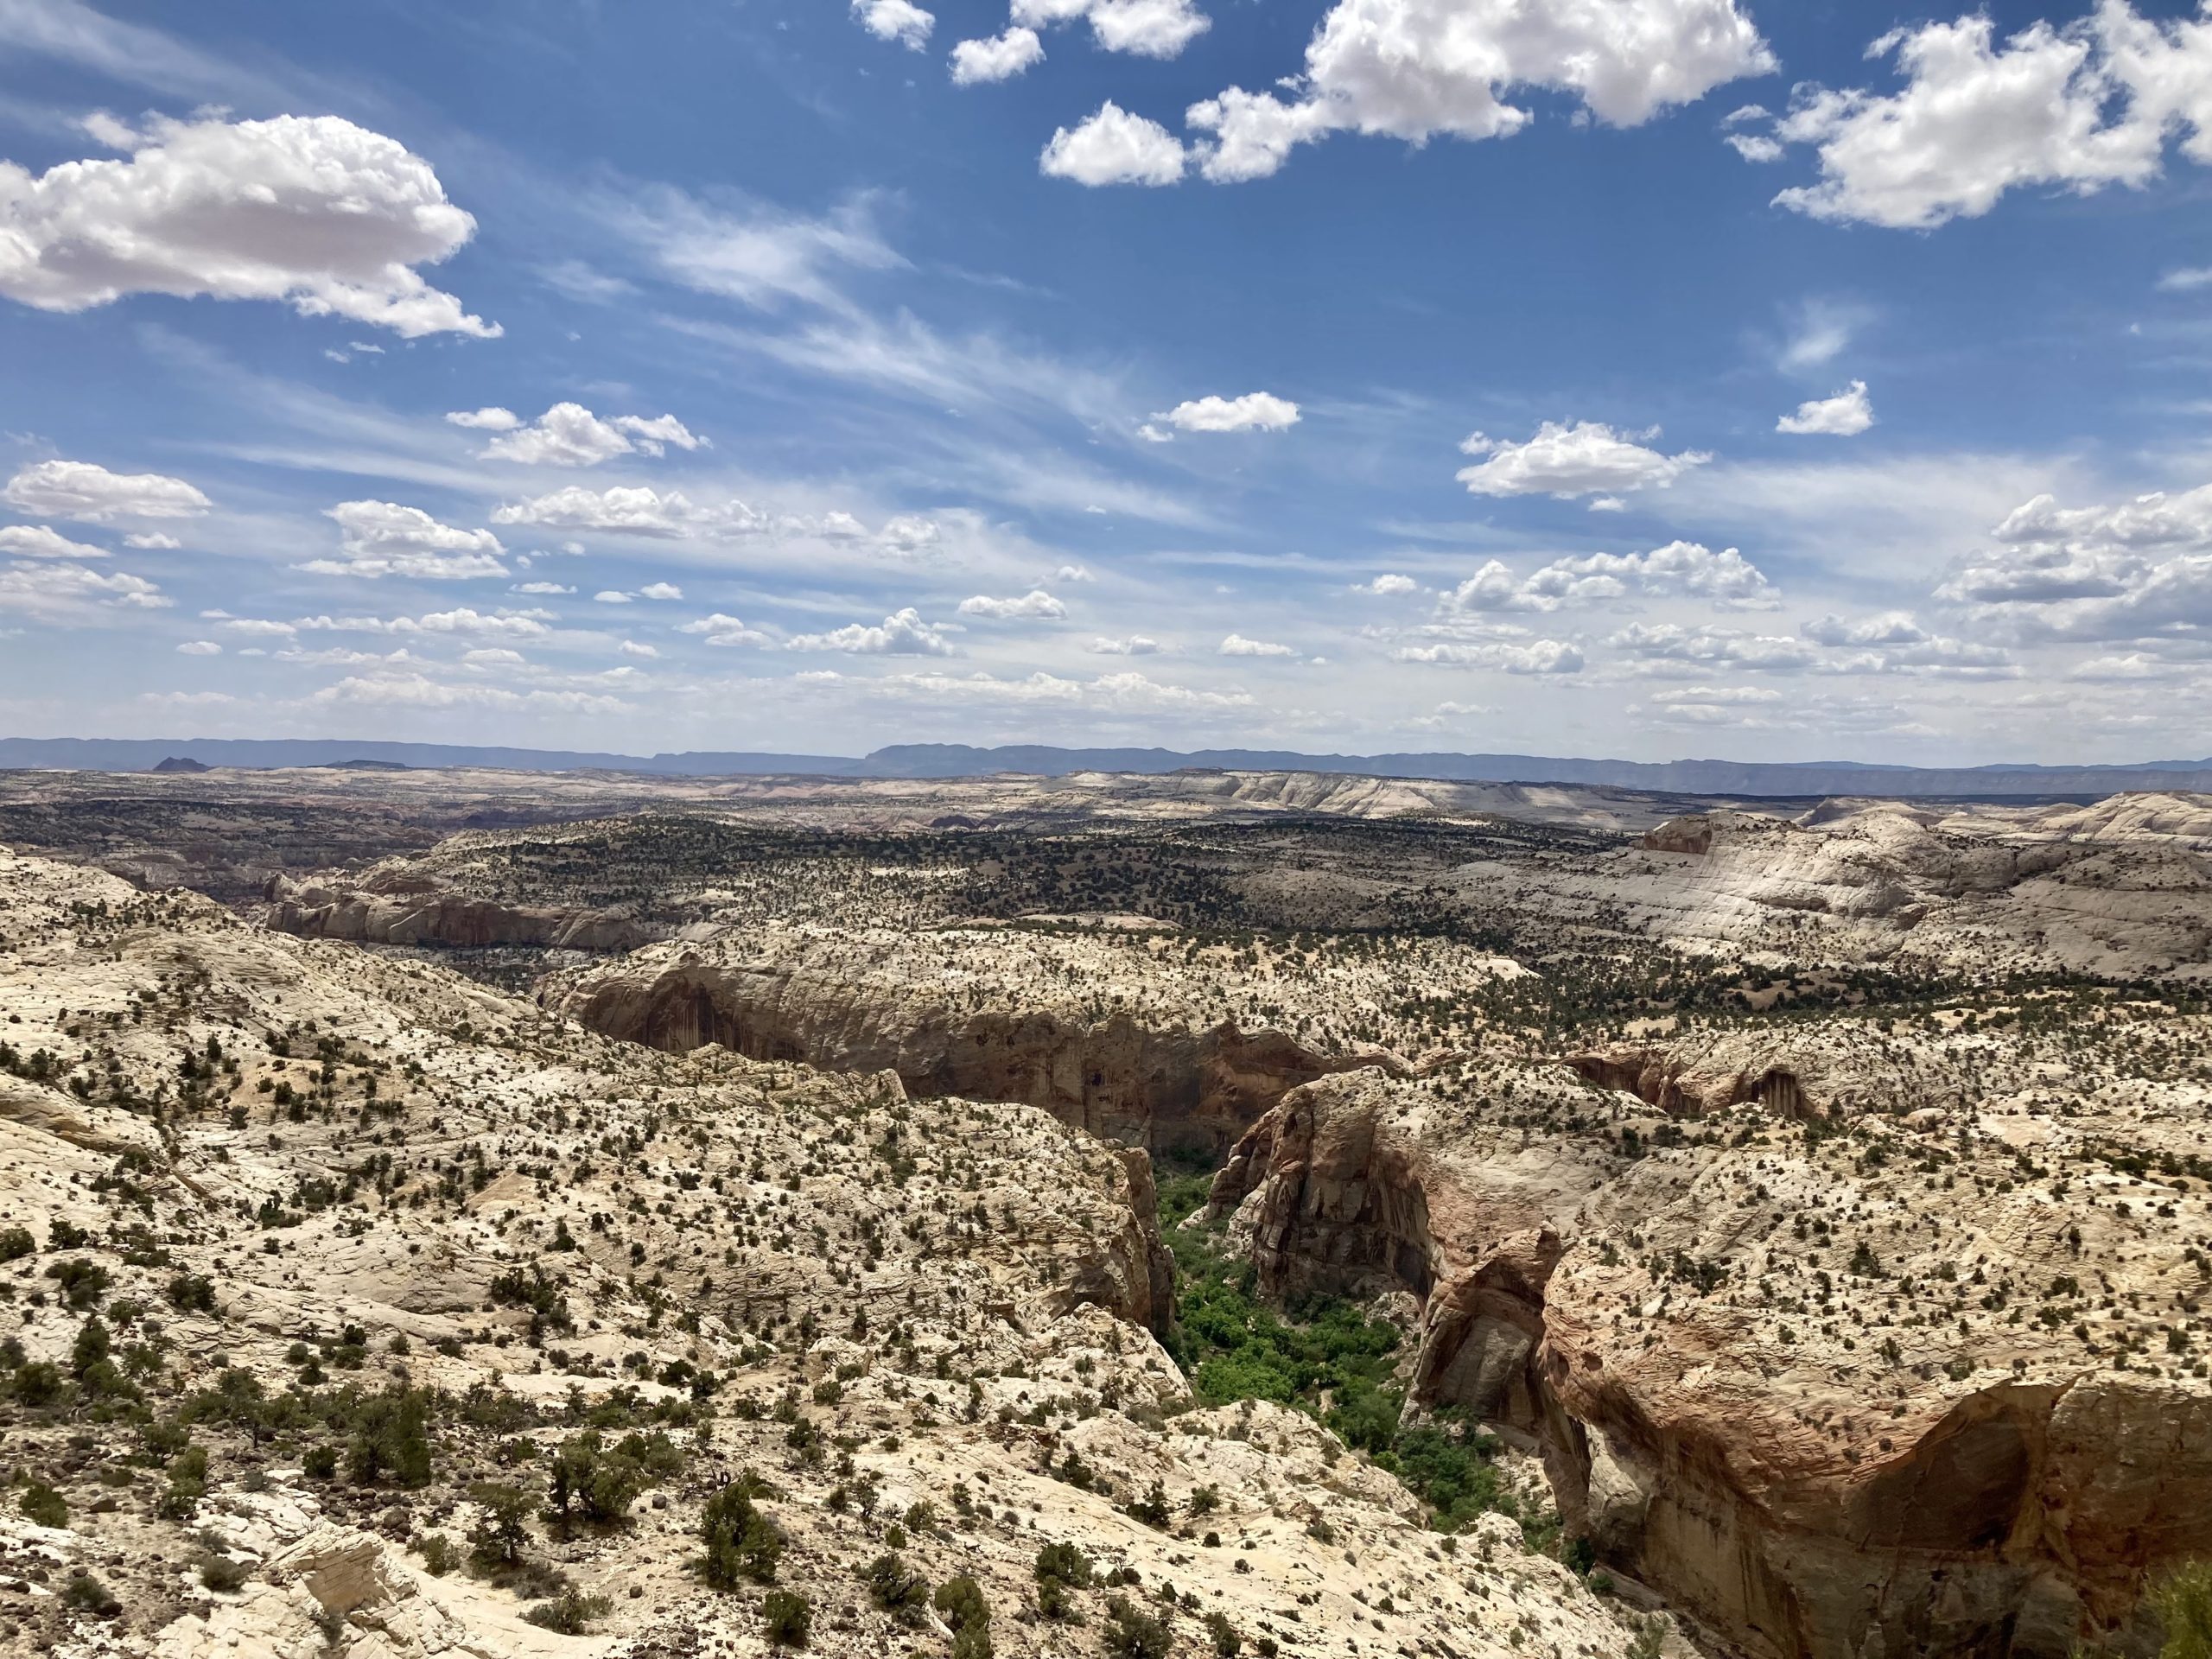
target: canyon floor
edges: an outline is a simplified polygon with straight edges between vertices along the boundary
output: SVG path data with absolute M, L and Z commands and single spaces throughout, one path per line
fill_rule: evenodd
M 149 776 L 0 773 L 0 1649 L 90 1656 L 930 1654 L 1751 1656 L 1770 1659 L 2159 1653 L 2162 1588 L 2212 1545 L 2212 798 L 2150 795 L 2051 803 L 1696 800 L 1615 791 L 1228 772 L 895 783 L 332 770 Z

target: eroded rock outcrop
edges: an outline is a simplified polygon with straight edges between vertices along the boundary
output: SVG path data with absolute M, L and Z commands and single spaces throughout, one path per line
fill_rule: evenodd
M 1488 1103 L 1369 1071 L 1294 1090 L 1243 1138 L 1214 1185 L 1211 1205 L 1271 1290 L 1410 1291 L 1422 1304 L 1411 1408 L 1459 1405 L 1541 1447 L 1562 1514 L 1617 1567 L 1688 1607 L 1753 1652 L 1793 1659 L 1894 1659 L 1928 1655 L 2064 1656 L 2077 1638 L 2139 1654 L 2156 1646 L 2136 1609 L 2151 1575 L 2212 1551 L 2212 1386 L 2190 1362 L 2136 1357 L 2088 1325 L 2123 1316 L 2090 1306 L 2163 1306 L 2176 1321 L 2169 1353 L 2189 1353 L 2205 1201 L 2190 1181 L 2024 1184 L 2014 1128 L 1993 1116 L 1865 1114 L 1806 1139 L 1790 1105 L 1729 1083 L 1700 1106 L 1723 1119 L 1648 1149 L 1701 1074 L 1696 1053 L 1650 1055 L 1620 1076 L 1579 1065 L 1602 1095 L 1562 1069 L 1498 1068 L 1476 1085 Z M 1830 1055 L 1820 1077 L 1859 1098 L 1874 1091 Z M 2113 1106 L 2082 1103 L 2086 1140 L 2114 1131 Z M 1772 1073 L 1733 1055 L 1713 1077 Z
M 1837 1053 L 1837 1033 L 1819 1032 L 1800 1041 L 1780 1041 L 1770 1033 L 1750 1033 L 1723 1031 L 1662 1041 L 1611 1045 L 1569 1054 L 1564 1062 L 1574 1073 L 1603 1089 L 1630 1093 L 1670 1117 L 1698 1118 L 1745 1104 L 1757 1104 L 1789 1120 L 1851 1116 L 1862 1110 L 1886 1109 L 1902 1097 L 1898 1089 L 1852 1065 L 1848 1053 Z
M 265 889 L 265 921 L 275 930 L 300 936 L 383 944 L 482 948 L 499 946 L 541 947 L 607 952 L 630 950 L 663 936 L 662 928 L 592 910 L 511 905 L 467 894 L 419 877 L 381 871 L 355 887 L 273 877 Z

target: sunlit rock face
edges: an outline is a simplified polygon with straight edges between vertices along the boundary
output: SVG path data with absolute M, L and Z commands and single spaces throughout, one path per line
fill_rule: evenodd
M 1087 1009 L 1052 979 L 1040 976 L 1032 997 L 1003 982 L 955 982 L 922 944 L 797 930 L 772 941 L 748 938 L 742 948 L 665 945 L 586 975 L 558 995 L 559 1008 L 594 1031 L 677 1053 L 713 1043 L 757 1059 L 795 1061 L 837 1071 L 894 1071 L 912 1094 L 1023 1102 L 1103 1138 L 1151 1147 L 1218 1153 L 1294 1086 L 1348 1067 L 1380 1063 L 1406 1069 L 1393 1055 L 1322 1055 L 1277 1031 L 1244 1032 L 1230 1022 L 1195 1028 L 1173 1007 L 1125 1010 Z M 1001 944 L 1004 936 L 982 935 L 983 949 Z
M 2202 1090 L 2185 1123 L 2094 1086 L 2075 1096 L 2080 1120 L 2016 1120 L 2012 1103 L 1966 1107 L 1966 1077 L 2050 1086 L 2031 1056 L 2004 1039 L 1954 1054 L 1943 1042 L 1828 1041 L 1684 1045 L 1488 1070 L 1460 1088 L 1361 1071 L 1294 1090 L 1239 1142 L 1216 1182 L 1211 1205 L 1273 1289 L 1410 1292 L 1421 1304 L 1414 1406 L 1460 1406 L 1541 1447 L 1564 1512 L 1613 1567 L 1653 1586 L 1756 1652 L 1820 1659 L 1871 1654 L 2063 1654 L 2086 1632 L 2133 1652 L 2151 1640 L 2137 1605 L 2148 1578 L 2212 1550 L 2212 1406 L 2193 1309 L 2209 1215 L 2202 1180 L 2133 1177 L 2101 1160 L 2068 1177 L 2066 1151 L 2127 1134 L 2151 1151 L 2195 1141 Z M 1784 1074 L 1805 1080 L 1783 1091 L 1745 1084 Z M 1912 1109 L 1909 1046 L 1928 1106 Z
M 272 877 L 265 892 L 268 925 L 277 931 L 305 937 L 391 945 L 416 945 L 471 949 L 516 946 L 598 951 L 628 950 L 663 936 L 664 929 L 595 912 L 554 906 L 518 906 L 454 892 L 431 881 L 391 876 L 356 887 L 335 887 Z

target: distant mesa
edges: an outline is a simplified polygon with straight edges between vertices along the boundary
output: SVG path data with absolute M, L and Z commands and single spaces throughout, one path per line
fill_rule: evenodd
M 0 769 L 139 771 L 182 747 L 224 768 L 327 768 L 377 772 L 456 768 L 553 772 L 593 771 L 631 776 L 842 778 L 905 781 L 1025 777 L 1215 775 L 1258 772 L 1473 783 L 1536 784 L 1813 803 L 1826 798 L 1982 801 L 2008 798 L 2088 804 L 2121 792 L 2212 793 L 2212 757 L 2101 766 L 2004 765 L 1936 768 L 1852 761 L 1739 762 L 1707 759 L 1659 761 L 1509 753 L 1406 753 L 1356 755 L 1250 749 L 1069 748 L 1033 745 L 988 748 L 953 744 L 890 746 L 858 758 L 748 751 L 636 754 L 331 739 L 22 739 L 0 735 Z
M 180 756 L 169 756 L 162 760 L 150 769 L 156 773 L 200 773 L 209 772 L 213 769 L 195 759 Z

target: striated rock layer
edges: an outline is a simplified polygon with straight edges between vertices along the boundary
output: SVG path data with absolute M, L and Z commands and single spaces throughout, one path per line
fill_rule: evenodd
M 1277 1030 L 1245 1031 L 1231 1021 L 1198 1027 L 1163 1010 L 1112 1011 L 1099 1016 L 1046 995 L 965 996 L 948 972 L 929 976 L 907 963 L 887 965 L 861 943 L 791 930 L 776 952 L 665 948 L 607 968 L 548 996 L 566 1014 L 600 1033 L 678 1053 L 714 1043 L 756 1060 L 796 1061 L 836 1071 L 895 1071 L 910 1093 L 1026 1103 L 1101 1137 L 1158 1147 L 1189 1147 L 1218 1154 L 1290 1089 L 1332 1072 L 1378 1064 L 1404 1072 L 1405 1062 L 1375 1051 L 1345 1056 L 1319 1053 Z
M 2195 798 L 2115 797 L 2092 808 L 1955 815 L 1893 803 L 1829 802 L 1799 822 L 1740 810 L 1713 810 L 1675 819 L 1648 830 L 1637 847 L 1596 866 L 1577 887 L 1582 897 L 1604 897 L 1648 934 L 1694 948 L 1732 947 L 1794 956 L 1801 961 L 1878 962 L 1922 968 L 2065 971 L 2122 978 L 2155 972 L 2200 977 L 2212 971 L 2212 860 L 2207 860 L 2207 805 Z
M 2156 1650 L 2134 1610 L 2155 1574 L 2212 1553 L 2212 1389 L 2201 1362 L 2205 1185 L 2116 1170 L 2058 1174 L 2072 1153 L 2128 1128 L 2120 1101 L 2082 1090 L 2066 1120 L 2031 1119 L 2019 1097 L 1851 1121 L 1830 1097 L 1763 1105 L 1756 1091 L 1714 1090 L 1719 1117 L 1700 1134 L 1558 1069 L 1504 1068 L 1480 1080 L 1480 1104 L 1367 1071 L 1296 1089 L 1245 1136 L 1217 1179 L 1211 1203 L 1270 1292 L 1411 1290 L 1423 1307 L 1409 1408 L 1464 1408 L 1542 1450 L 1561 1512 L 1613 1567 L 1653 1586 L 1756 1653 L 1796 1659 L 2064 1654 L 2082 1637 L 2126 1654 Z M 2204 1103 L 2185 1116 L 2151 1102 L 2136 1147 L 2194 1144 Z M 1735 1074 L 1790 1069 L 1839 1084 L 1840 1053 L 1737 1064 Z M 1666 1057 L 1623 1056 L 1624 1074 L 1666 1073 Z M 1676 1056 L 1675 1076 L 1694 1078 L 1711 1054 Z M 2128 1326 L 2176 1334 L 2155 1345 L 2130 1338 Z M 1962 1061 L 1996 1071 L 2001 1053 Z M 1793 1114 L 1827 1131 L 1807 1140 Z
M 662 937 L 658 928 L 586 908 L 513 906 L 458 892 L 422 879 L 387 874 L 376 876 L 357 887 L 335 888 L 278 876 L 270 880 L 265 891 L 267 925 L 279 931 L 303 937 L 381 944 L 442 946 L 468 949 L 512 945 L 613 952 L 632 950 Z

